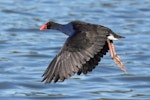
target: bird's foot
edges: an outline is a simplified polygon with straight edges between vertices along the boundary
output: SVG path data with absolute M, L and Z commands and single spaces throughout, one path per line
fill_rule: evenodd
M 118 66 L 122 71 L 126 72 L 126 69 L 121 60 L 121 59 L 117 54 L 115 50 L 115 48 L 113 42 L 111 40 L 107 39 L 108 46 L 110 51 L 110 56 L 111 56 L 113 60 Z
M 122 62 L 120 57 L 118 55 L 114 55 L 112 58 L 113 60 L 118 66 L 122 71 L 126 72 L 126 69 Z

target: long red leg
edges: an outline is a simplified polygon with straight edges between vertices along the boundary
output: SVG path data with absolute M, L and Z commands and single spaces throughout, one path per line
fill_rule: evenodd
M 115 48 L 113 42 L 108 39 L 107 40 L 108 45 L 110 52 L 110 56 L 111 56 L 113 60 L 118 66 L 122 71 L 126 72 L 126 69 L 121 60 L 121 59 L 117 54 L 115 50 Z

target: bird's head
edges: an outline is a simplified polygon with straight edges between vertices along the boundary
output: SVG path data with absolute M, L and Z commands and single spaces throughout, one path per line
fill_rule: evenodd
M 51 21 L 48 22 L 41 27 L 40 30 L 53 29 L 53 27 L 57 24 L 55 22 Z

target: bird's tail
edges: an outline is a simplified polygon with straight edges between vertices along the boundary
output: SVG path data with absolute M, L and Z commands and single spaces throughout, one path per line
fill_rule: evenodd
M 111 33 L 115 38 L 120 39 L 121 38 L 125 38 L 125 37 L 117 34 L 113 32 Z

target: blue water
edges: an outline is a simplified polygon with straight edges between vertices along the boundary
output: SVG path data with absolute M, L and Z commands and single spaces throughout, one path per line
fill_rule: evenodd
M 34 99 L 43 100 L 57 99 L 64 100 L 106 100 L 127 99 L 144 100 L 150 98 L 150 28 L 150 0 L 81 0 L 0 0 L 0 24 L 1 22 L 0 29 L 0 99 L 3 100 L 36 100 Z M 126 37 L 126 38 L 115 42 L 115 46 L 119 55 L 120 55 L 127 69 L 127 74 L 123 73 L 114 63 L 110 57 L 109 53 L 104 57 L 96 68 L 91 72 L 86 75 L 74 76 L 62 83 L 60 82 L 56 84 L 45 84 L 41 82 L 43 73 L 52 59 L 59 51 L 64 42 L 67 37 L 59 32 L 55 31 L 40 31 L 39 29 L 47 20 L 52 20 L 63 24 L 67 23 L 73 20 L 80 20 L 88 22 L 102 25 L 106 26 L 110 28 L 115 32 Z

